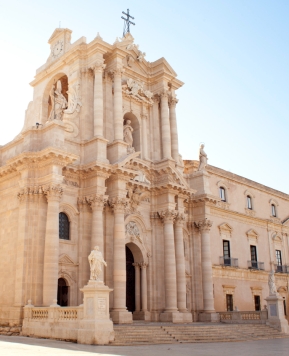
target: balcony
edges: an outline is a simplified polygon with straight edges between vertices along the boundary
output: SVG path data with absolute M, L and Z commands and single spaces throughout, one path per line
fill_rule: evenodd
M 258 270 L 264 270 L 264 262 L 250 261 L 248 261 L 248 267 L 249 269 Z
M 287 265 L 275 265 L 275 272 L 278 273 L 289 273 L 289 266 Z
M 238 267 L 238 260 L 237 258 L 233 258 L 222 256 L 220 256 L 220 265 L 225 266 Z

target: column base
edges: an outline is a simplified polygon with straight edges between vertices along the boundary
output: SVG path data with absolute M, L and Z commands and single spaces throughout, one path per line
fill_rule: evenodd
M 133 313 L 133 320 L 138 320 L 151 321 L 151 313 L 148 311 L 136 311 L 134 312 Z
M 133 319 L 132 318 L 132 313 L 127 311 L 128 310 L 125 310 L 121 311 L 111 311 L 110 314 L 111 320 L 112 318 L 113 323 L 118 324 L 127 324 L 132 323 Z
M 128 154 L 127 150 L 128 144 L 121 140 L 115 140 L 115 141 L 107 145 L 107 153 L 108 159 L 111 164 L 113 164 L 117 162 L 122 158 L 125 159 L 125 158 Z
M 179 311 L 173 312 L 166 312 L 166 311 L 160 314 L 160 321 L 163 322 L 181 323 L 183 323 L 183 317 L 182 313 L 177 312 Z
M 220 317 L 219 313 L 213 312 L 203 312 L 199 313 L 199 321 L 202 322 L 220 322 Z
M 188 312 L 181 312 L 181 313 L 183 317 L 183 323 L 192 323 L 193 319 L 192 317 L 192 313 Z

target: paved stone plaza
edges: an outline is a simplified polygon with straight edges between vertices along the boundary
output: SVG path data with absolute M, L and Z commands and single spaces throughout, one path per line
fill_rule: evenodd
M 156 355 L 160 356 L 167 355 L 180 355 L 184 356 L 188 355 L 201 356 L 229 356 L 233 355 L 240 356 L 244 355 L 257 356 L 268 356 L 274 354 L 274 356 L 288 356 L 289 344 L 289 339 L 278 339 L 243 342 L 194 344 L 172 345 L 151 345 L 118 347 L 108 346 L 81 345 L 68 342 L 55 341 L 46 339 L 37 339 L 22 337 L 16 337 L 0 336 L 0 355 L 7 356 L 21 355 L 22 356 L 33 356 L 41 354 L 41 356 L 51 355 L 58 356 L 69 355 L 74 356 L 103 355 L 115 355 L 130 356 L 134 355 L 141 356 L 148 355 L 152 356 Z

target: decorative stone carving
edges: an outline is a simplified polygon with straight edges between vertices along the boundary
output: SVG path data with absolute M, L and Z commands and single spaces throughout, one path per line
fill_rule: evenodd
M 153 104 L 153 93 L 148 90 L 144 90 L 144 84 L 140 82 L 138 82 L 130 78 L 128 78 L 126 84 L 122 85 L 122 89 L 125 95 L 134 99 L 139 102 L 145 102 L 151 105 Z
M 128 237 L 132 242 L 136 239 L 137 240 L 141 243 L 143 243 L 143 241 L 141 237 L 139 229 L 136 223 L 132 221 L 125 225 L 125 231 L 126 237 Z
M 179 226 L 184 226 L 185 222 L 186 222 L 186 218 L 185 214 L 179 213 L 178 213 L 175 220 L 176 220 L 176 224 L 181 225 Z
M 89 262 L 90 266 L 90 280 L 98 280 L 101 275 L 102 269 L 102 265 L 108 266 L 107 265 L 107 263 L 105 262 L 102 254 L 100 250 L 99 252 L 99 246 L 95 246 L 88 257 Z
M 42 186 L 29 186 L 31 187 L 26 187 L 20 190 L 20 191 L 17 195 L 17 196 L 21 203 L 23 201 L 30 196 L 38 196 L 43 194 L 44 192 Z
M 269 294 L 270 296 L 273 295 L 278 295 L 277 288 L 276 289 L 275 279 L 274 270 L 272 269 L 269 274 L 268 279 L 269 290 Z
M 133 146 L 132 148 L 133 141 L 133 137 L 132 135 L 133 129 L 131 125 L 130 126 L 131 122 L 130 120 L 126 120 L 126 122 L 124 126 L 123 127 L 123 134 L 124 140 L 128 145 L 127 150 L 128 154 L 135 152 L 135 150 Z
M 61 82 L 59 79 L 56 84 L 56 89 L 54 84 L 50 92 L 50 97 L 52 106 L 48 121 L 55 119 L 58 120 L 62 120 L 64 111 L 67 107 L 68 104 L 66 99 L 61 92 L 62 91 L 62 87 Z
M 140 268 L 142 269 L 146 269 L 148 267 L 148 263 L 142 262 L 140 264 Z
M 160 212 L 159 211 L 159 216 L 163 222 L 169 221 L 174 222 L 177 215 L 177 211 L 175 210 L 168 209 Z
M 147 179 L 145 175 L 142 171 L 138 171 L 138 175 L 134 178 L 134 180 L 145 184 L 151 184 L 151 182 Z
M 43 186 L 43 191 L 46 196 L 47 200 L 51 199 L 60 200 L 62 196 L 63 192 L 63 188 L 59 185 L 46 185 L 48 186 Z
M 101 195 L 93 195 L 85 197 L 87 204 L 89 204 L 92 209 L 98 208 L 99 209 L 103 209 L 104 207 L 107 203 L 107 196 Z
M 126 198 L 119 197 L 115 197 L 111 199 L 110 198 L 109 203 L 110 207 L 114 210 L 114 212 L 124 213 L 128 203 Z
M 145 59 L 146 53 L 141 51 L 138 52 L 137 60 L 140 62 L 141 62 Z
M 68 96 L 68 107 L 63 112 L 66 114 L 72 114 L 75 112 L 80 112 L 80 107 L 81 109 L 82 104 L 80 96 L 80 85 L 81 84 L 77 83 L 72 86 L 70 84 L 67 92 Z
M 132 67 L 135 61 L 135 59 L 130 55 L 128 55 L 127 58 L 127 65 L 130 67 Z
M 129 187 L 127 195 L 130 200 L 131 208 L 132 206 L 133 210 L 136 210 L 137 206 L 139 205 L 141 201 L 149 201 L 150 197 L 150 193 L 147 191 L 143 191 L 138 188 Z
M 208 158 L 206 152 L 205 154 L 204 147 L 206 145 L 202 144 L 201 143 L 199 150 L 199 164 L 198 171 L 202 171 L 205 170 L 206 166 L 207 166 L 207 162 Z
M 207 219 L 203 219 L 205 220 L 200 221 L 196 223 L 195 221 L 195 225 L 197 229 L 198 228 L 201 231 L 209 231 L 211 228 L 213 224 L 213 222 Z
M 93 72 L 101 72 L 101 74 L 106 67 L 106 64 L 104 64 L 104 59 L 100 59 L 102 60 L 97 60 L 93 65 L 92 67 L 91 65 L 91 70 L 93 70 Z

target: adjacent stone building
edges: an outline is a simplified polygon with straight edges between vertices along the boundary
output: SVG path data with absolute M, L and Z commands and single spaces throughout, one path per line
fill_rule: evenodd
M 258 310 L 264 307 L 268 291 L 268 274 L 272 267 L 276 269 L 276 283 L 288 315 L 289 249 L 289 196 L 283 193 L 218 168 L 208 165 L 203 146 L 200 151 L 200 161 L 183 161 L 179 153 L 176 111 L 176 90 L 184 85 L 164 57 L 150 64 L 129 33 L 111 45 L 98 36 L 88 44 L 84 36 L 72 44 L 70 29 L 56 29 L 49 40 L 51 52 L 47 62 L 38 70 L 32 84 L 34 91 L 33 101 L 28 105 L 23 130 L 13 141 L 0 148 L 0 209 L 1 219 L 0 242 L 0 323 L 20 324 L 23 317 L 23 307 L 30 301 L 36 306 L 75 306 L 81 304 L 83 296 L 80 290 L 89 280 L 89 265 L 87 257 L 94 246 L 98 245 L 107 263 L 104 275 L 105 284 L 113 289 L 110 298 L 110 315 L 115 323 L 130 323 L 134 319 L 161 321 L 185 322 L 204 320 L 217 320 L 217 312 L 227 310 Z

